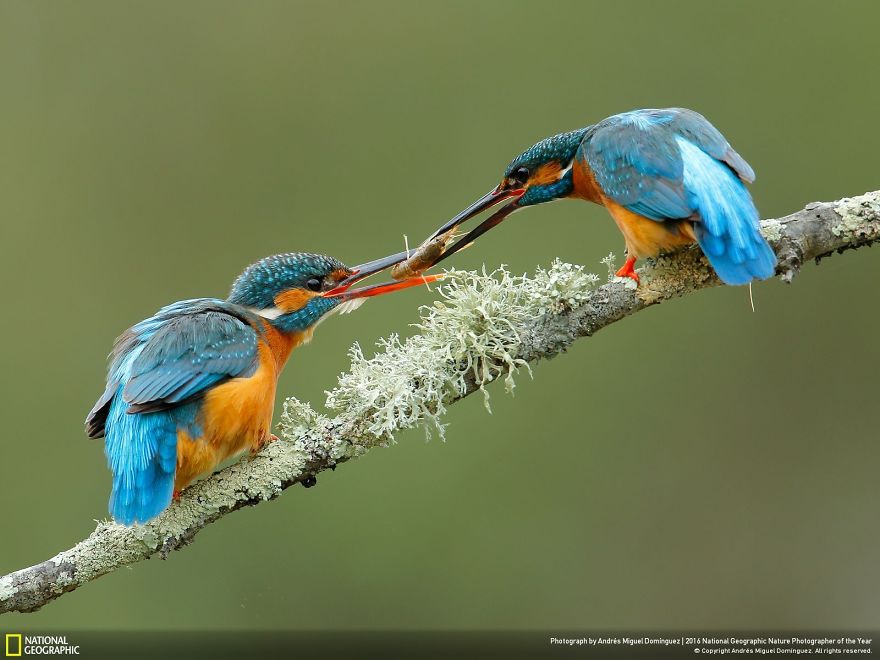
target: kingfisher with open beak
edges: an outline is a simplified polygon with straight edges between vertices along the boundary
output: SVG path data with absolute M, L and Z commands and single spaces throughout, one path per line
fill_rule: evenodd
M 633 267 L 637 259 L 673 251 L 696 242 L 723 283 L 737 285 L 771 277 L 775 273 L 776 256 L 760 232 L 758 212 L 745 185 L 754 181 L 754 171 L 709 121 L 694 111 L 681 108 L 637 110 L 612 116 L 592 126 L 546 138 L 520 154 L 507 166 L 500 184 L 436 231 L 426 242 L 452 235 L 460 224 L 507 199 L 507 204 L 450 247 L 430 266 L 454 254 L 519 209 L 564 198 L 581 199 L 604 205 L 625 237 L 627 259 L 616 275 L 640 280 Z
M 270 440 L 277 379 L 293 349 L 309 341 L 317 325 L 332 313 L 353 311 L 364 299 L 439 279 L 437 275 L 419 276 L 387 284 L 351 288 L 353 284 L 407 258 L 404 252 L 352 268 L 328 256 L 305 253 L 290 253 L 267 257 L 248 267 L 235 281 L 228 299 L 203 298 L 181 301 L 162 308 L 155 315 L 129 328 L 117 340 L 111 355 L 106 388 L 85 420 L 89 437 L 105 437 L 105 452 L 113 478 L 109 509 L 115 520 L 126 525 L 147 522 L 163 511 L 178 493 L 200 475 L 213 470 L 220 462 L 245 450 L 256 452 Z

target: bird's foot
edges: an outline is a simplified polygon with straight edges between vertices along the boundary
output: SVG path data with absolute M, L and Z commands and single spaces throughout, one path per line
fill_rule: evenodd
M 279 437 L 274 434 L 267 434 L 251 448 L 250 455 L 254 456 L 260 451 L 267 445 L 272 442 L 278 441 Z
M 172 501 L 177 502 L 180 498 L 182 490 L 174 490 L 172 496 Z
M 624 264 L 615 274 L 618 277 L 624 277 L 632 279 L 639 285 L 640 280 L 639 275 L 635 272 L 634 267 L 636 260 L 636 258 L 632 256 L 628 256 Z

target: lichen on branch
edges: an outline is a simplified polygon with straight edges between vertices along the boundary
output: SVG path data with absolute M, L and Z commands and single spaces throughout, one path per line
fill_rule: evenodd
M 422 425 L 429 438 L 434 430 L 444 437 L 446 428 L 440 421 L 449 404 L 468 394 L 474 385 L 483 392 L 485 405 L 489 410 L 489 393 L 485 386 L 498 378 L 503 378 L 506 390 L 511 393 L 515 387 L 515 376 L 521 368 L 531 373 L 529 365 L 521 356 L 522 330 L 536 320 L 586 303 L 598 287 L 600 278 L 578 266 L 556 260 L 549 269 L 538 269 L 533 277 L 512 275 L 504 266 L 492 272 L 449 271 L 435 302 L 420 309 L 420 322 L 415 324 L 416 334 L 403 340 L 397 333 L 379 340 L 376 354 L 367 359 L 359 343 L 350 348 L 351 368 L 339 377 L 337 386 L 327 393 L 327 408 L 356 421 L 354 432 L 361 438 L 379 442 L 392 440 L 396 431 Z M 295 438 L 303 427 L 314 425 L 319 416 L 294 398 L 289 398 L 282 421 L 282 433 L 289 439 Z
M 286 400 L 280 419 L 283 441 L 270 443 L 254 457 L 248 457 L 192 485 L 158 518 L 142 526 L 125 527 L 103 520 L 89 537 L 45 561 L 0 577 L 0 612 L 32 612 L 56 598 L 107 573 L 158 554 L 164 557 L 191 542 L 201 529 L 233 511 L 274 498 L 294 484 L 313 485 L 317 474 L 392 441 L 396 431 L 420 425 L 443 434 L 441 418 L 451 403 L 479 390 L 488 398 L 486 384 L 501 378 L 512 391 L 516 374 L 537 360 L 558 355 L 575 341 L 654 304 L 721 284 L 697 248 L 658 258 L 639 270 L 641 282 L 637 289 L 631 279 L 611 278 L 604 284 L 581 267 L 556 261 L 548 270 L 540 269 L 532 276 L 517 276 L 502 268 L 491 273 L 451 272 L 434 305 L 423 307 L 414 335 L 402 341 L 396 334 L 380 342 L 378 352 L 368 359 L 358 345 L 351 349 L 352 367 L 327 394 L 327 407 L 338 414 L 329 418 L 294 398 Z M 779 258 L 777 275 L 789 282 L 805 263 L 880 241 L 880 191 L 827 203 L 814 203 L 786 217 L 762 221 L 762 230 Z M 613 274 L 613 257 L 602 260 Z

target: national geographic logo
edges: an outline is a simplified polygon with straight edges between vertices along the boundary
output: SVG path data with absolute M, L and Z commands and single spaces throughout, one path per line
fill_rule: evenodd
M 14 634 L 8 632 L 5 636 L 5 657 L 17 657 L 35 655 L 79 655 L 80 651 L 79 645 L 70 644 L 65 636 L 43 636 L 39 635 L 27 636 L 20 633 Z
M 8 657 L 18 657 L 22 655 L 22 634 L 6 634 L 5 639 L 5 655 Z

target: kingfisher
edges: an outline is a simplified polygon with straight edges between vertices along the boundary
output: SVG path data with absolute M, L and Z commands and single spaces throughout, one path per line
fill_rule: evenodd
M 352 311 L 367 298 L 435 280 L 441 276 L 419 276 L 392 283 L 352 288 L 354 283 L 407 258 L 404 252 L 350 268 L 332 257 L 308 253 L 286 253 L 265 258 L 247 267 L 235 281 L 228 299 L 202 298 L 175 302 L 125 331 L 116 341 L 110 357 L 106 388 L 86 418 L 86 433 L 93 438 L 105 437 L 105 452 L 113 480 L 108 510 L 117 522 L 127 525 L 146 522 L 161 513 L 178 493 L 200 475 L 213 470 L 221 461 L 247 450 L 255 453 L 274 437 L 271 427 L 277 380 L 293 349 L 309 341 L 317 325 L 331 314 Z
M 506 199 L 510 201 L 444 252 L 432 265 L 452 255 L 519 209 L 564 198 L 582 199 L 605 206 L 625 238 L 627 259 L 616 275 L 640 281 L 634 267 L 637 259 L 674 251 L 696 242 L 723 283 L 737 286 L 773 276 L 777 257 L 759 231 L 759 215 L 745 184 L 754 182 L 755 172 L 708 120 L 693 110 L 682 108 L 636 110 L 608 117 L 597 124 L 544 139 L 514 158 L 505 170 L 500 184 L 441 227 L 428 240 L 454 235 L 458 225 Z

